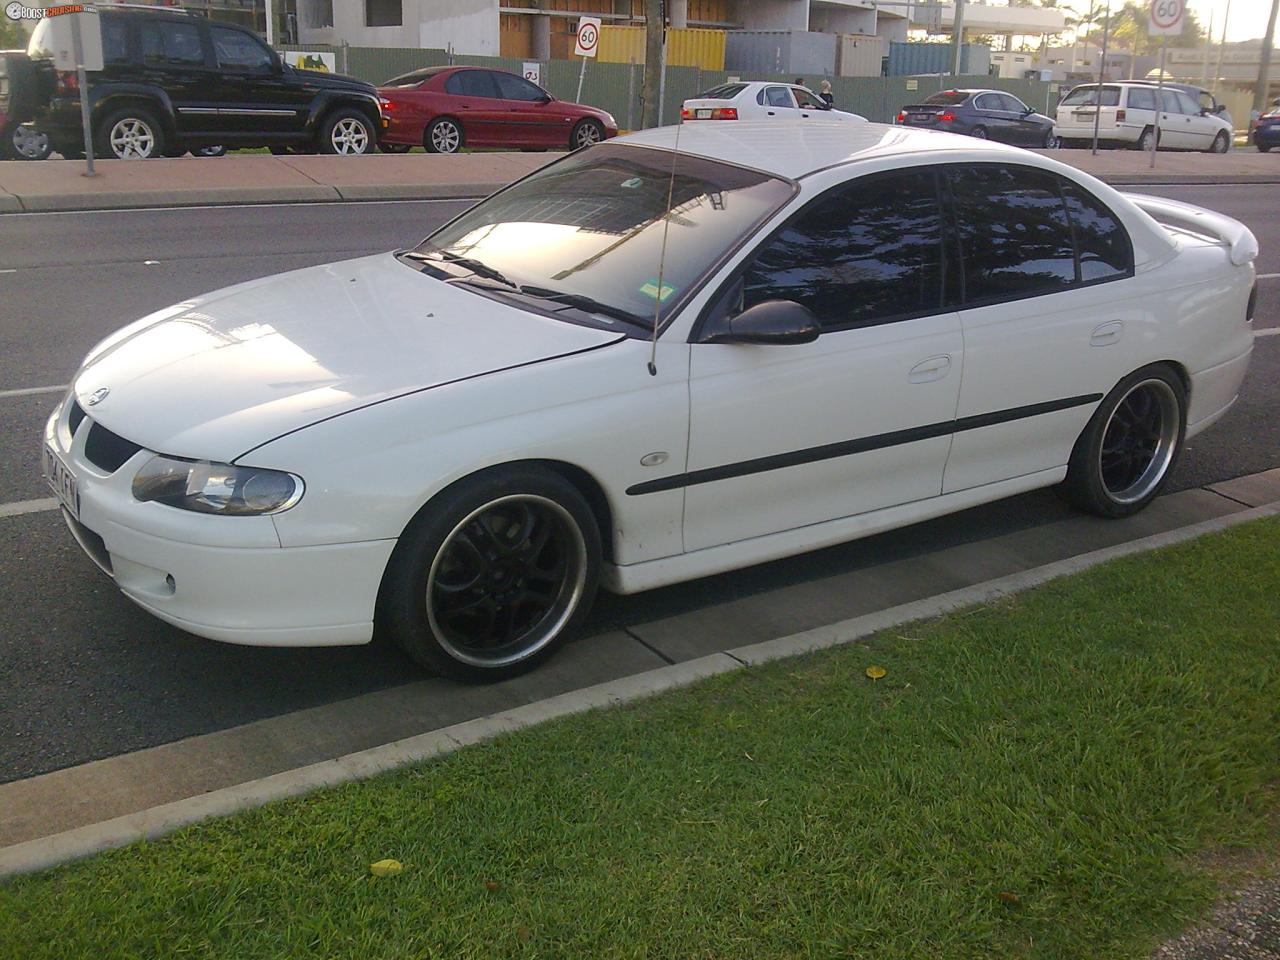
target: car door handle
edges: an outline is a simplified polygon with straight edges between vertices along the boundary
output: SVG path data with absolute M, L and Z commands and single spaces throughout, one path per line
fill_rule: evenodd
M 774 111 L 767 111 L 767 115 L 770 116 L 774 116 L 776 115 Z
M 1094 346 L 1104 346 L 1118 342 L 1121 338 L 1123 330 L 1123 320 L 1113 320 L 1097 326 L 1093 331 L 1090 338 L 1090 344 Z
M 939 380 L 946 376 L 951 366 L 950 356 L 942 355 L 923 360 L 910 369 L 908 376 L 909 383 L 924 383 Z

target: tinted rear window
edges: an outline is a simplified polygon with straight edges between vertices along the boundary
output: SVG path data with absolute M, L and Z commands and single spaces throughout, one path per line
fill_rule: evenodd
M 956 105 L 964 102 L 969 96 L 969 92 L 959 91 L 941 91 L 933 94 L 921 101 L 923 104 L 938 105 Z
M 384 82 L 381 86 L 388 87 L 414 87 L 421 83 L 430 77 L 436 71 L 426 70 L 419 70 L 392 78 Z
M 1098 105 L 1098 90 L 1097 85 L 1085 87 L 1078 87 L 1069 92 L 1059 105 L 1063 106 Z M 1101 106 L 1117 106 L 1119 102 L 1120 90 L 1119 86 L 1102 86 Z
M 718 85 L 698 95 L 696 99 L 705 99 L 728 100 L 733 99 L 746 88 L 746 84 L 736 83 Z

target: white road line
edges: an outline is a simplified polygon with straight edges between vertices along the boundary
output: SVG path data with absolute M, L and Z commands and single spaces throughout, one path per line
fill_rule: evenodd
M 1255 279 L 1264 280 L 1280 278 L 1280 273 L 1267 273 L 1265 274 L 1257 274 Z
M 1275 336 L 1280 335 L 1280 327 L 1268 328 L 1255 331 L 1254 335 L 1255 338 Z
M 17 397 L 64 392 L 68 389 L 69 385 L 66 384 L 62 385 L 56 385 L 6 390 L 0 390 L 0 398 L 13 397 Z
M 54 498 L 43 498 L 4 504 L 0 504 L 0 518 L 55 510 L 59 508 L 59 502 Z

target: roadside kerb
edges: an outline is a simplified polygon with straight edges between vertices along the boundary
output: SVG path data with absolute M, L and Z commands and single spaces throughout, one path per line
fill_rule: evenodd
M 1119 545 L 1105 548 L 830 625 L 681 662 L 560 695 L 315 764 L 0 849 L 0 877 L 39 870 L 145 839 L 154 839 L 212 816 L 226 815 L 343 782 L 365 778 L 556 718 L 595 709 L 633 702 L 710 677 L 783 658 L 856 642 L 881 630 L 1015 593 L 1063 576 L 1076 573 L 1106 561 L 1167 546 L 1250 521 L 1280 514 L 1280 500 Z

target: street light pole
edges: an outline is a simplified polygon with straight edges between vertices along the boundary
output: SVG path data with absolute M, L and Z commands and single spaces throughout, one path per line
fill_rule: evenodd
M 955 0 L 955 6 L 953 18 L 952 57 L 952 74 L 956 76 L 960 75 L 963 44 L 963 20 L 965 0 Z

